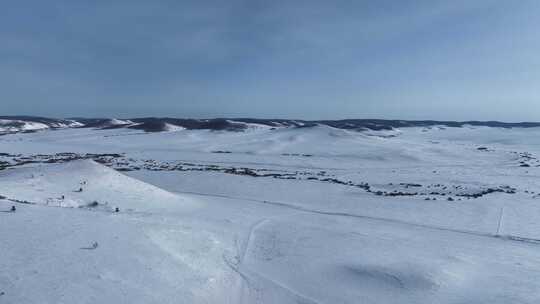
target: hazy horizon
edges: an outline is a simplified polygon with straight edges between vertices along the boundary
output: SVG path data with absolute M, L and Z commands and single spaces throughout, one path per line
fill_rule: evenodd
M 411 119 L 389 118 L 367 117 L 361 117 L 341 118 L 337 117 L 333 118 L 317 119 L 304 119 L 292 117 L 278 117 L 236 116 L 227 117 L 225 116 L 201 116 L 197 117 L 193 116 L 173 116 L 169 115 L 157 116 L 110 116 L 112 115 L 104 116 L 66 116 L 62 117 L 56 116 L 45 116 L 21 114 L 14 114 L 10 115 L 0 115 L 0 117 L 10 117 L 14 118 L 19 117 L 32 117 L 36 118 L 59 119 L 118 119 L 122 120 L 133 119 L 143 119 L 147 118 L 168 119 L 225 119 L 235 120 L 236 119 L 241 120 L 245 119 L 276 120 L 309 121 L 329 121 L 352 120 L 364 120 L 368 121 L 372 120 L 393 121 L 424 121 L 447 122 L 495 122 L 515 124 L 522 123 L 540 123 L 540 120 L 535 121 L 533 120 L 523 121 L 515 120 L 517 121 L 505 120 L 481 120 L 477 119 L 461 120 L 434 119 L 428 118 Z
M 2 83 L 0 114 L 54 117 L 134 117 L 159 116 L 204 118 L 217 117 L 242 117 L 312 119 L 336 119 L 359 118 L 422 120 L 454 120 L 540 121 L 539 59 L 540 43 L 538 37 L 540 1 L 503 2 L 487 0 L 472 1 L 273 1 L 128 1 L 50 1 L 24 0 L 3 2 L 0 6 L 0 79 Z

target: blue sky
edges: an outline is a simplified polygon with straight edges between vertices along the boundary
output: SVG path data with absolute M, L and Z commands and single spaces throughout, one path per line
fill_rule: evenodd
M 540 121 L 540 7 L 540 1 L 469 1 L 320 1 L 239 1 L 141 1 L 5 0 L 0 3 L 0 113 L 38 115 L 59 117 L 84 116 L 269 117 L 314 119 L 363 118 Z

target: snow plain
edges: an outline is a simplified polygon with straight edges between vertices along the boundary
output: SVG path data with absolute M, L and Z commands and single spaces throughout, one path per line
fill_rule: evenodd
M 149 133 L 127 129 L 66 129 L 0 136 L 0 160 L 10 165 L 0 172 L 0 299 L 0 303 L 538 303 L 540 299 L 540 166 L 540 129 L 474 127 L 452 128 L 445 127 L 411 128 L 390 131 L 360 132 L 318 126 L 309 128 L 250 128 L 243 132 L 173 129 L 169 132 Z M 128 163 L 130 170 L 116 171 L 111 164 L 83 158 L 64 162 L 34 161 L 59 153 L 115 153 L 123 155 L 116 163 Z M 245 174 L 241 172 L 267 172 L 271 175 Z M 17 212 L 8 212 L 13 204 Z

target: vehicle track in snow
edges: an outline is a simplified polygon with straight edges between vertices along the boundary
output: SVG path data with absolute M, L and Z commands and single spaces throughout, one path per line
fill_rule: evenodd
M 245 259 L 250 249 L 253 239 L 255 231 L 266 223 L 270 221 L 269 217 L 259 220 L 250 226 L 247 238 L 242 249 L 238 249 L 237 256 L 235 257 L 236 263 L 231 261 L 229 257 L 223 256 L 225 263 L 235 272 L 240 276 L 241 280 L 239 295 L 239 303 L 252 303 L 247 298 L 248 302 L 244 301 L 244 295 L 254 290 L 257 302 L 261 301 L 262 295 L 267 288 L 263 288 L 260 283 L 266 284 L 283 291 L 298 303 L 313 304 L 319 304 L 316 300 L 310 298 L 291 288 L 285 284 L 270 278 L 256 270 L 250 268 L 245 265 Z

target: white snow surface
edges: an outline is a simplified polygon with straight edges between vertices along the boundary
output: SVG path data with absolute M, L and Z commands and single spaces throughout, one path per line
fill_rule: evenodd
M 274 128 L 268 125 L 253 123 L 249 123 L 231 120 L 226 120 L 230 123 L 235 124 L 241 124 L 245 126 L 246 126 L 246 130 L 261 129 L 266 129 L 266 130 Z
M 171 132 L 179 131 L 183 130 L 187 129 L 186 128 L 179 126 L 173 124 L 165 123 L 164 131 Z
M 0 164 L 38 158 L 36 154 L 75 153 L 124 153 L 121 161 L 139 165 L 153 161 L 163 165 L 181 162 L 184 169 L 206 166 L 249 169 L 297 176 L 290 179 L 232 174 L 214 170 L 168 170 L 148 169 L 120 172 L 92 160 L 77 160 L 61 163 L 29 162 L 0 171 L 0 303 L 484 303 L 540 303 L 540 163 L 540 129 L 505 129 L 481 127 L 447 128 L 404 128 L 391 133 L 382 131 L 368 134 L 322 126 L 310 128 L 251 128 L 249 132 L 226 132 L 188 129 L 181 132 L 147 133 L 126 129 L 71 129 L 0 136 Z M 372 190 L 307 178 L 319 175 L 353 183 L 368 182 Z M 394 191 L 426 191 L 425 195 L 395 196 L 374 195 L 375 190 Z M 516 191 L 488 193 L 472 200 L 460 195 L 499 187 Z M 432 193 L 450 191 L 443 196 Z
M 127 125 L 132 124 L 134 123 L 130 120 L 123 120 L 114 118 L 110 120 L 110 124 L 113 125 Z

